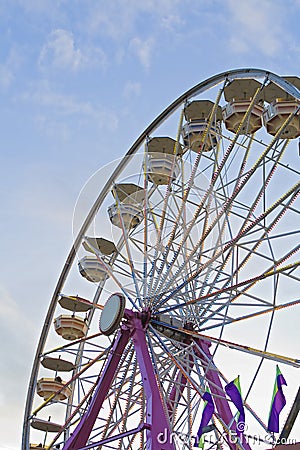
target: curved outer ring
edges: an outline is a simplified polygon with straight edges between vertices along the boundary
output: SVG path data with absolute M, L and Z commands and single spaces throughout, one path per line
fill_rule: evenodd
M 24 416 L 22 443 L 22 450 L 29 450 L 29 415 L 32 407 L 40 356 L 42 354 L 47 337 L 49 328 L 52 322 L 57 300 L 72 265 L 83 236 L 112 186 L 113 182 L 117 176 L 126 166 L 129 160 L 129 157 L 137 151 L 145 139 L 160 125 L 184 102 L 208 89 L 213 87 L 226 80 L 231 81 L 235 79 L 252 78 L 266 78 L 283 89 L 288 93 L 300 101 L 300 91 L 290 83 L 274 73 L 260 69 L 242 68 L 244 69 L 236 69 L 220 73 L 209 78 L 191 88 L 179 97 L 172 103 L 158 116 L 153 121 L 142 133 L 132 145 L 119 165 L 113 172 L 93 205 L 80 230 L 71 248 L 70 252 L 64 265 L 50 303 L 41 334 L 35 356 L 29 384 Z

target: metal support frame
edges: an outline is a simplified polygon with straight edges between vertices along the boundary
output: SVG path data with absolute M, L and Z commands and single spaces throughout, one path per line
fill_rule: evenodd
M 169 395 L 168 403 L 167 405 L 170 418 L 173 410 L 173 406 L 177 395 L 181 396 L 186 386 L 188 381 L 186 377 L 182 372 L 178 370 L 177 372 L 176 381 L 173 385 Z M 189 360 L 189 364 L 187 370 L 187 372 L 189 375 L 191 371 L 194 364 L 194 362 L 190 355 Z
M 149 353 L 145 335 L 145 330 L 140 319 L 133 319 L 135 329 L 132 338 L 134 345 L 141 374 L 147 402 L 147 413 L 146 423 L 151 424 L 151 429 L 146 431 L 146 450 L 176 450 L 173 441 L 169 422 L 167 418 L 165 405 L 163 403 L 158 386 L 151 359 Z
M 86 450 L 93 449 L 96 447 L 104 445 L 123 438 L 140 432 L 144 430 L 145 429 L 149 429 L 149 425 L 142 422 L 139 426 L 126 432 L 120 434 L 116 436 L 112 436 L 108 438 L 102 440 L 95 443 L 90 444 L 81 449 L 82 450 Z
M 168 414 L 172 402 L 175 398 L 177 389 L 174 385 L 170 394 L 168 405 L 164 404 L 159 390 L 158 383 L 148 349 L 145 330 L 149 321 L 149 314 L 144 312 L 140 313 L 125 310 L 124 316 L 126 320 L 121 326 L 104 369 L 98 381 L 91 403 L 73 433 L 64 446 L 62 450 L 77 450 L 83 448 L 93 448 L 97 443 L 87 444 L 91 432 L 118 368 L 123 353 L 130 339 L 132 339 L 140 370 L 146 399 L 146 415 L 145 422 L 129 432 L 125 432 L 119 435 L 110 437 L 101 441 L 101 444 L 126 437 L 130 434 L 146 430 L 146 450 L 175 450 Z M 218 372 L 213 365 L 212 358 L 209 348 L 212 343 L 199 339 L 195 339 L 196 347 L 195 352 L 202 363 L 210 389 L 213 395 L 217 411 L 225 426 L 235 434 L 236 430 L 236 424 L 224 391 Z M 181 385 L 178 395 L 181 395 L 188 379 L 181 373 L 177 373 L 177 379 Z M 231 449 L 235 450 L 240 446 L 228 436 L 227 442 Z M 242 435 L 241 440 L 242 447 L 246 450 L 252 450 Z
M 136 433 L 146 429 L 146 450 L 175 450 L 169 422 L 160 392 L 149 353 L 145 333 L 145 313 L 135 313 L 125 309 L 124 317 L 128 320 L 121 326 L 111 351 L 105 367 L 99 379 L 90 405 L 72 434 L 64 446 L 62 450 L 77 450 L 83 448 L 91 448 L 98 444 L 87 445 L 89 437 L 104 401 L 108 393 L 113 380 L 118 368 L 122 355 L 131 337 L 133 342 L 141 374 L 146 400 L 146 419 L 145 423 L 136 428 Z M 117 436 L 102 440 L 101 443 L 109 442 L 112 440 L 123 438 L 132 433 L 125 432 Z
M 98 382 L 91 402 L 86 412 L 83 416 L 72 434 L 64 446 L 62 450 L 77 450 L 85 446 L 89 437 L 100 410 L 108 392 L 119 364 L 121 357 L 130 337 L 130 332 L 129 328 L 125 326 L 121 326 L 105 367 Z

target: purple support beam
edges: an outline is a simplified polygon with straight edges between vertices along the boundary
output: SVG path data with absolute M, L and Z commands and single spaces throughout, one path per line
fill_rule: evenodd
M 179 370 L 176 377 L 176 380 L 172 387 L 169 397 L 169 400 L 167 405 L 170 417 L 171 417 L 172 413 L 173 413 L 174 403 L 176 399 L 176 396 L 181 396 L 186 386 L 187 382 L 187 379 Z
M 203 367 L 206 372 L 206 377 L 208 381 L 209 387 L 212 394 L 216 394 L 214 401 L 217 409 L 224 422 L 228 425 L 232 420 L 233 416 L 224 391 L 221 382 L 218 372 L 214 369 L 212 363 L 212 368 L 207 370 L 206 368 L 210 361 L 212 361 L 212 357 L 209 350 L 210 343 L 202 340 L 196 340 L 199 347 L 204 353 L 207 357 L 206 359 L 202 353 L 197 351 L 199 357 L 203 363 Z M 219 398 L 222 396 L 223 394 L 224 398 Z
M 137 434 L 145 429 L 149 429 L 149 425 L 145 424 L 146 423 L 141 423 L 139 426 L 134 429 L 128 431 L 102 440 L 98 442 L 90 444 L 84 447 L 82 450 L 87 450 L 95 448 L 95 446 L 100 446 L 123 438 L 129 436 L 133 434 Z
M 153 368 L 147 345 L 144 327 L 140 318 L 133 318 L 134 332 L 132 337 L 139 365 L 142 377 L 144 390 L 146 395 L 147 407 L 147 411 L 146 422 L 151 425 L 151 429 L 146 431 L 147 442 L 146 447 L 147 450 L 175 450 L 175 446 L 173 442 L 172 435 L 169 422 L 167 418 Z
M 116 372 L 125 348 L 130 338 L 132 338 L 134 345 L 140 369 L 147 403 L 146 422 L 135 429 L 134 431 L 139 432 L 146 428 L 146 450 L 175 450 L 169 422 L 164 409 L 163 402 L 156 379 L 148 349 L 145 334 L 145 325 L 148 321 L 149 317 L 149 313 L 135 313 L 125 309 L 124 318 L 128 321 L 121 326 L 105 367 L 99 379 L 91 402 L 86 412 L 63 448 L 63 450 L 77 450 L 81 448 L 90 448 L 87 442 L 104 401 L 108 393 Z M 132 434 L 132 430 L 117 437 Z M 116 437 L 111 437 L 107 441 L 114 440 Z M 106 440 L 100 442 L 103 444 Z
M 111 385 L 124 350 L 130 338 L 130 330 L 127 326 L 122 326 L 118 333 L 117 337 L 110 353 L 108 360 L 100 378 L 90 405 L 72 434 L 64 446 L 62 450 L 77 450 L 85 446 L 92 430 L 94 424 Z
M 178 397 L 181 396 L 185 388 L 187 383 L 187 379 L 185 376 L 182 372 L 178 371 L 176 378 L 176 382 L 174 383 L 169 396 L 169 400 L 167 406 L 170 417 L 173 412 L 175 399 L 176 399 L 176 393 Z M 187 371 L 188 375 L 191 371 L 192 367 L 194 363 L 190 354 L 189 360 L 190 362 Z
M 229 424 L 232 422 L 233 416 L 228 402 L 217 370 L 214 369 L 213 364 L 211 369 L 207 369 L 207 367 L 212 360 L 212 356 L 209 349 L 212 343 L 199 339 L 195 339 L 195 343 L 196 342 L 203 353 L 201 353 L 197 348 L 196 352 L 203 364 L 203 367 L 206 372 L 206 377 L 208 381 L 209 387 L 212 393 L 215 394 L 214 401 L 218 412 L 223 421 L 229 429 Z M 251 450 L 251 448 L 246 441 L 244 437 L 242 437 L 242 444 L 245 450 Z M 234 450 L 238 449 L 236 445 L 228 440 L 228 445 Z M 234 420 L 230 428 L 234 431 L 236 430 L 236 424 Z M 204 353 L 206 357 L 202 354 Z

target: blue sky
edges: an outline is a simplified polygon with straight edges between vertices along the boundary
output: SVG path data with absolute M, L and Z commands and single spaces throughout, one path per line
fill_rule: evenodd
M 0 50 L 1 190 L 2 206 L 1 210 L 2 262 L 0 289 L 1 348 L 0 353 L 0 410 L 1 448 L 15 450 L 20 448 L 22 418 L 28 380 L 36 344 L 52 291 L 72 241 L 72 213 L 78 195 L 86 180 L 98 169 L 114 159 L 122 156 L 140 133 L 167 105 L 188 88 L 214 74 L 237 67 L 259 67 L 283 75 L 299 75 L 300 49 L 299 28 L 300 0 L 143 0 L 110 0 L 0 0 L 1 45 Z

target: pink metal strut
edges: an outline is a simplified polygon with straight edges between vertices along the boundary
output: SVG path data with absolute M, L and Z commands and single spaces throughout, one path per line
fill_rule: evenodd
M 168 421 L 163 403 L 163 399 L 161 397 L 147 345 L 144 328 L 140 319 L 133 319 L 134 326 L 135 330 L 132 338 L 134 345 L 141 373 L 147 401 L 147 414 L 146 423 L 151 424 L 151 429 L 146 431 L 147 442 L 146 447 L 147 450 L 175 450 L 175 446 L 173 442 L 169 421 Z
M 91 402 L 86 412 L 83 416 L 72 434 L 65 444 L 62 450 L 77 450 L 85 446 L 88 440 L 94 424 L 111 385 L 122 355 L 130 337 L 130 330 L 126 327 L 121 327 L 111 351 L 107 362 L 103 372 L 99 380 Z

